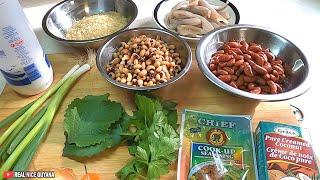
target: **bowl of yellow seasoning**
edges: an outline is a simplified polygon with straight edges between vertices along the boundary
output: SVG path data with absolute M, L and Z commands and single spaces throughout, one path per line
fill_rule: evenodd
M 43 18 L 42 25 L 45 32 L 52 38 L 56 40 L 75 47 L 86 48 L 97 48 L 101 46 L 104 41 L 118 32 L 126 29 L 130 26 L 137 16 L 138 10 L 136 4 L 131 0 L 93 0 L 89 1 L 81 0 L 66 0 L 59 3 L 50 9 Z

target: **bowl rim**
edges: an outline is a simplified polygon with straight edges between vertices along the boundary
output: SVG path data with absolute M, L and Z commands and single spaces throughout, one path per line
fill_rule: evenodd
M 46 33 L 48 35 L 52 38 L 56 40 L 65 42 L 70 43 L 80 43 L 78 44 L 87 43 L 96 42 L 102 40 L 107 39 L 105 38 L 111 37 L 117 33 L 117 32 L 122 31 L 126 29 L 133 23 L 136 18 L 138 14 L 138 10 L 137 6 L 135 2 L 131 0 L 125 0 L 127 1 L 133 5 L 134 9 L 134 15 L 133 17 L 124 27 L 113 33 L 105 36 L 93 39 L 85 40 L 69 40 L 58 37 L 51 33 L 51 32 L 47 27 L 47 21 L 48 17 L 56 7 L 60 6 L 60 5 L 73 0 L 64 0 L 58 3 L 48 10 L 42 20 L 42 27 L 43 29 Z M 107 10 L 106 12 L 108 12 Z
M 203 75 L 216 86 L 232 94 L 242 97 L 255 100 L 264 101 L 281 101 L 291 99 L 295 97 L 299 96 L 303 94 L 310 89 L 311 85 L 310 79 L 309 74 L 310 76 L 310 65 L 305 55 L 298 46 L 291 41 L 281 35 L 274 32 L 268 28 L 260 26 L 247 24 L 237 24 L 235 25 L 230 25 L 218 28 L 208 33 L 202 37 L 196 47 L 195 54 L 198 65 Z M 276 94 L 271 94 L 267 95 L 263 94 L 255 94 L 237 89 L 225 83 L 219 79 L 209 70 L 208 66 L 200 53 L 200 49 L 203 43 L 208 37 L 212 35 L 226 30 L 233 29 L 237 29 L 239 28 L 243 28 L 256 29 L 270 33 L 286 41 L 292 45 L 302 57 L 305 60 L 304 63 L 307 68 L 306 76 L 302 83 L 295 88 L 287 92 Z
M 176 32 L 171 30 L 164 26 L 160 23 L 157 15 L 160 8 L 163 3 L 168 1 L 170 0 L 161 0 L 155 7 L 153 11 L 153 19 L 156 24 L 161 28 L 169 31 L 175 34 L 176 34 L 182 38 L 188 40 L 194 41 L 198 41 L 205 35 L 203 35 L 200 37 L 192 37 L 181 35 Z M 229 3 L 229 7 L 234 11 L 236 18 L 234 25 L 235 24 L 239 24 L 240 18 L 240 14 L 238 10 L 234 4 L 233 4 L 228 0 L 218 0 L 225 3 L 228 1 Z M 180 0 L 182 1 L 184 0 Z
M 136 28 L 128 29 L 117 33 L 103 43 L 103 45 L 98 49 L 96 59 L 96 65 L 101 75 L 109 82 L 119 87 L 126 89 L 141 91 L 145 91 L 158 89 L 166 86 L 171 84 L 175 82 L 181 78 L 187 73 L 191 66 L 192 62 L 192 52 L 190 47 L 186 41 L 180 37 L 173 33 L 169 31 L 163 29 L 150 27 L 138 27 Z M 186 49 L 188 54 L 187 57 L 186 63 L 179 74 L 173 77 L 173 78 L 166 82 L 153 86 L 133 87 L 135 86 L 128 85 L 121 83 L 118 82 L 114 80 L 105 72 L 104 67 L 102 67 L 100 63 L 101 59 L 101 54 L 102 56 L 103 51 L 107 45 L 121 34 L 132 31 L 141 31 L 139 30 L 155 31 L 164 33 L 172 36 L 176 38 Z

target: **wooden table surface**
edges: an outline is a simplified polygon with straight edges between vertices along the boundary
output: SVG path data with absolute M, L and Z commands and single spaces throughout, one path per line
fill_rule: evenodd
M 68 93 L 55 117 L 50 130 L 45 140 L 37 151 L 29 170 L 38 170 L 44 168 L 66 167 L 72 168 L 79 178 L 85 174 L 85 170 L 84 165 L 86 165 L 88 172 L 96 172 L 101 174 L 103 180 L 108 179 L 116 179 L 115 173 L 130 159 L 126 146 L 122 146 L 115 149 L 107 150 L 96 156 L 90 158 L 74 160 L 66 157 L 62 157 L 62 151 L 65 139 L 63 127 L 64 113 L 67 106 L 74 98 L 81 98 L 87 95 L 99 95 L 109 93 L 112 100 L 120 101 L 129 114 L 133 108 L 133 92 L 119 88 L 105 81 L 100 74 L 95 66 L 80 78 Z M 257 124 L 260 120 L 264 120 L 294 124 L 298 124 L 294 117 L 288 104 L 284 102 L 263 102 L 261 103 L 230 95 L 210 83 L 201 73 L 194 58 L 191 68 L 187 74 L 181 79 L 175 83 L 159 90 L 152 92 L 164 99 L 169 99 L 178 102 L 179 119 L 181 119 L 181 112 L 184 108 L 213 113 L 226 114 L 246 114 L 253 115 L 253 129 L 255 129 Z M 25 97 L 17 94 L 7 86 L 0 98 L 0 119 L 3 119 L 19 108 L 25 105 L 39 96 Z M 75 56 L 68 54 L 54 54 L 49 56 L 54 70 L 54 84 L 76 63 Z M 170 173 L 161 179 L 176 179 L 176 167 L 174 164 Z

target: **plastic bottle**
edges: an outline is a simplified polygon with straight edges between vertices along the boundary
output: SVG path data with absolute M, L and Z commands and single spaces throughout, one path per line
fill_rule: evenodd
M 50 63 L 46 57 L 39 42 L 36 37 L 18 1 L 19 0 L 0 0 L 0 70 L 6 80 L 8 85 L 17 92 L 24 95 L 35 95 L 45 90 L 51 85 L 53 78 L 53 72 Z

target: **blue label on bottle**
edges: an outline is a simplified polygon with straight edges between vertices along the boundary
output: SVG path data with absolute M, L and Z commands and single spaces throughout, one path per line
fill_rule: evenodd
M 6 56 L 5 52 L 3 52 L 5 51 L 0 49 L 0 58 L 5 58 Z
M 44 55 L 46 63 L 49 68 L 51 67 L 51 64 L 47 56 L 48 55 Z
M 6 72 L 2 70 L 0 70 L 3 75 L 9 84 L 16 86 L 22 86 L 31 84 L 31 82 L 36 80 L 40 78 L 41 76 L 41 75 L 36 65 L 35 64 L 31 64 L 25 67 L 24 68 L 25 73 L 18 73 Z

